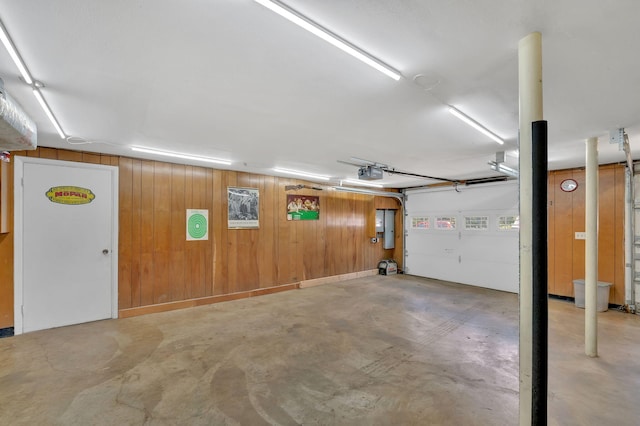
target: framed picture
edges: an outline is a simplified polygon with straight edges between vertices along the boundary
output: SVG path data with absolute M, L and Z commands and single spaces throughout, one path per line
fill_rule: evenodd
M 287 220 L 318 220 L 320 211 L 319 196 L 309 196 L 293 194 L 287 194 Z
M 228 187 L 228 229 L 244 229 L 259 228 L 259 190 L 254 188 L 244 188 Z

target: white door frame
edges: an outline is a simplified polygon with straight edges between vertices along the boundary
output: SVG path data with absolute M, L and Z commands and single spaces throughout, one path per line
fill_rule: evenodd
M 118 318 L 118 218 L 119 214 L 118 201 L 118 175 L 119 167 L 87 163 L 45 159 L 30 157 L 14 157 L 14 290 L 14 335 L 23 334 L 23 314 L 22 310 L 23 302 L 23 224 L 23 175 L 25 163 L 31 163 L 89 169 L 97 169 L 110 171 L 112 188 L 112 233 L 111 238 L 112 258 L 111 285 L 112 294 L 111 307 L 111 318 Z

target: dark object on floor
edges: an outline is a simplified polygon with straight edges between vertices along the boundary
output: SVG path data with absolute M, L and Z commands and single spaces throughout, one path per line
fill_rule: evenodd
M 397 264 L 394 259 L 389 259 L 387 260 L 383 260 L 379 262 L 378 266 L 379 274 L 382 275 L 393 275 L 397 274 L 398 270 Z

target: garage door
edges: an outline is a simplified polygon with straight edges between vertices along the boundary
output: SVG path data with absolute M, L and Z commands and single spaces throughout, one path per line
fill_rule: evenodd
M 419 276 L 433 278 L 517 293 L 518 289 L 519 255 L 518 181 L 460 186 L 457 190 L 451 187 L 426 190 L 407 190 L 405 230 L 406 238 L 406 273 Z

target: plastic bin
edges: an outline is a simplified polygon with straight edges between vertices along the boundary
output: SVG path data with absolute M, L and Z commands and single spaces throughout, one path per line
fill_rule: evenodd
M 610 283 L 598 281 L 597 286 L 597 312 L 604 312 L 608 310 L 610 289 L 613 284 Z M 579 308 L 585 308 L 585 279 L 576 279 L 578 280 L 573 280 L 575 300 L 575 306 Z

